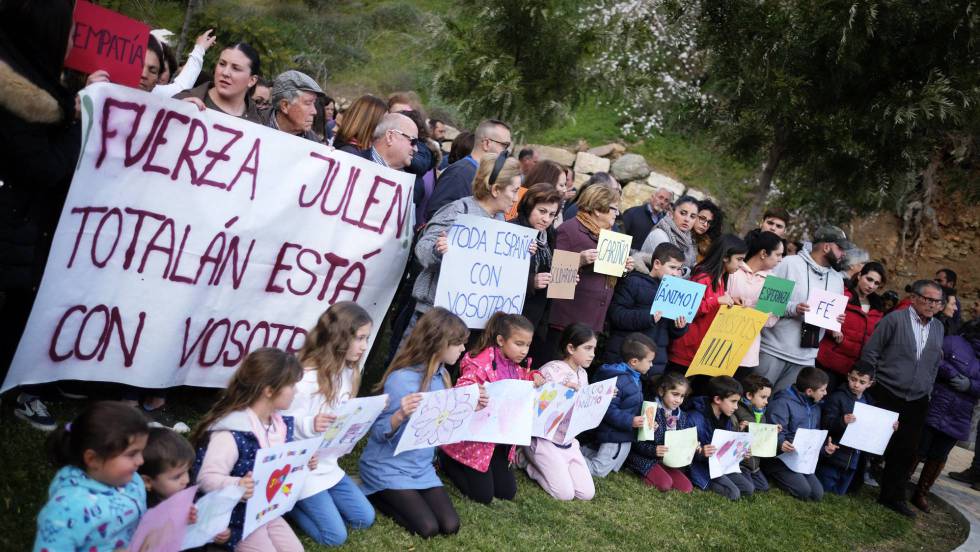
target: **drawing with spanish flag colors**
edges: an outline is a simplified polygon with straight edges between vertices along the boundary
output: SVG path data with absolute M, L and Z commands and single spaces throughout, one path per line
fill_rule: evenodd
M 314 438 L 261 449 L 257 452 L 252 476 L 255 483 L 255 492 L 247 502 L 243 534 L 243 538 L 266 523 L 283 515 L 291 510 L 300 497 L 302 487 L 309 472 L 308 465 L 310 458 L 319 448 L 322 439 Z

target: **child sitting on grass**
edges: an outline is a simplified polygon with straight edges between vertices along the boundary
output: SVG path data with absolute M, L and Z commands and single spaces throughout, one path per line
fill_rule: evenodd
M 691 478 L 693 483 L 702 489 L 708 489 L 734 501 L 753 495 L 755 488 L 752 481 L 741 473 L 723 474 L 715 478 L 711 478 L 708 463 L 709 458 L 717 452 L 716 448 L 711 442 L 715 430 L 738 431 L 739 425 L 734 415 L 742 396 L 742 386 L 731 376 L 717 376 L 710 379 L 707 385 L 707 395 L 694 399 L 694 407 L 688 414 L 690 424 L 697 428 L 698 440 L 701 445 L 691 466 Z M 750 457 L 748 452 L 745 457 Z
M 678 372 L 664 372 L 654 384 L 657 405 L 655 419 L 654 440 L 638 441 L 632 445 L 625 465 L 642 477 L 645 484 L 655 487 L 663 493 L 672 489 L 687 493 L 692 492 L 692 484 L 681 468 L 668 467 L 661 463 L 668 449 L 665 443 L 666 432 L 688 428 L 687 413 L 681 410 L 681 406 L 690 390 L 689 384 L 685 377 Z
M 632 333 L 625 338 L 620 349 L 620 354 L 624 361 L 616 364 L 606 364 L 599 368 L 592 379 L 597 382 L 616 377 L 617 393 L 612 399 L 602 421 L 594 432 L 595 441 L 592 447 L 582 447 L 582 453 L 593 477 L 604 477 L 612 471 L 619 471 L 624 464 L 636 435 L 637 428 L 642 427 L 644 421 L 641 411 L 643 400 L 643 387 L 640 378 L 648 372 L 654 359 L 657 346 L 655 342 L 642 333 Z
M 766 423 L 765 413 L 772 391 L 772 383 L 766 378 L 757 374 L 750 374 L 741 380 L 744 395 L 735 412 L 735 416 L 739 423 L 739 431 L 748 431 L 748 423 Z M 751 480 L 755 488 L 755 492 L 763 492 L 769 489 L 768 481 L 761 469 L 760 459 L 755 457 L 749 457 L 744 459 L 741 465 L 743 475 Z

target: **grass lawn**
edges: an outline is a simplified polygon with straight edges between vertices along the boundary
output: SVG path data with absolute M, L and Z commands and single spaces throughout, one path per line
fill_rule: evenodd
M 633 474 L 621 473 L 596 481 L 597 493 L 594 501 L 561 503 L 552 499 L 522 473 L 518 473 L 518 498 L 512 502 L 495 501 L 489 508 L 462 498 L 450 484 L 449 488 L 463 523 L 458 536 L 425 541 L 412 536 L 381 515 L 373 528 L 352 533 L 345 550 L 484 550 L 491 551 L 552 549 L 557 550 L 630 550 L 668 548 L 675 551 L 698 550 L 787 550 L 796 549 L 889 551 L 950 550 L 965 539 L 966 529 L 955 515 L 942 509 L 913 523 L 875 504 L 873 492 L 866 491 L 855 497 L 827 496 L 822 503 L 802 503 L 777 490 L 734 504 L 716 495 L 697 491 L 689 496 L 674 492 L 663 494 L 643 486 Z M 5 471 L 0 488 L 4 497 L 0 511 L 0 550 L 28 550 L 32 544 L 35 530 L 35 515 L 42 505 L 54 470 L 44 462 L 43 450 L 44 435 L 12 417 L 10 400 L 5 402 L 0 423 L 1 461 Z M 187 393 L 172 392 L 175 415 L 190 423 L 205 409 L 210 395 L 196 391 Z M 63 423 L 82 407 L 81 402 L 51 402 L 53 412 Z M 356 472 L 357 451 L 340 462 L 350 474 Z M 303 536 L 306 550 L 327 550 Z

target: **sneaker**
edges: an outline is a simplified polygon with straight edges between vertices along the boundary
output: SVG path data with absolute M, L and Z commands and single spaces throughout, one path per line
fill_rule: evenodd
M 865 471 L 864 478 L 864 484 L 870 487 L 878 488 L 880 486 L 876 479 L 869 473 Z
M 972 466 L 961 472 L 949 472 L 947 476 L 957 481 L 970 484 L 980 482 L 980 469 Z
M 35 428 L 42 431 L 53 431 L 57 426 L 56 422 L 51 416 L 42 401 L 39 398 L 33 397 L 23 402 L 19 401 L 14 411 L 15 416 L 28 423 Z

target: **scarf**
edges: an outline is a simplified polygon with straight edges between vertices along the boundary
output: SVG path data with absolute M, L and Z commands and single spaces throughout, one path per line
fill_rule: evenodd
M 764 408 L 760 409 L 755 407 L 749 400 L 743 397 L 741 400 L 743 405 L 754 415 L 756 423 L 761 423 L 762 417 L 764 414 L 765 410 Z
M 547 231 L 541 231 L 536 238 L 537 247 L 537 251 L 531 259 L 531 274 L 536 274 L 540 272 L 550 272 L 552 260 L 552 252 L 548 242 L 548 238 Z
M 678 247 L 685 252 L 685 258 L 684 265 L 692 269 L 696 263 L 697 255 L 697 249 L 690 232 L 682 232 L 675 224 L 672 216 L 666 216 L 654 227 L 664 231 L 666 234 L 670 243 Z
M 599 234 L 602 229 L 597 218 L 592 214 L 581 210 L 580 209 L 576 215 L 576 219 L 582 224 L 593 238 L 598 241 Z M 606 282 L 608 287 L 615 287 L 618 280 L 618 277 L 606 275 Z

